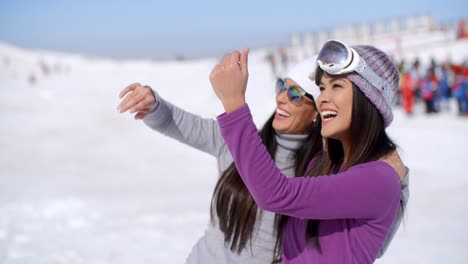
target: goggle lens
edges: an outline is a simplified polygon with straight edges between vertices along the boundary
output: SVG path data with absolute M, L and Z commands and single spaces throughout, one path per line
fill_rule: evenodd
M 341 65 L 347 62 L 348 56 L 350 55 L 347 47 L 341 43 L 336 41 L 329 41 L 324 45 L 319 54 L 317 58 L 317 60 L 319 60 L 323 63 L 330 67 L 332 67 L 335 65 Z

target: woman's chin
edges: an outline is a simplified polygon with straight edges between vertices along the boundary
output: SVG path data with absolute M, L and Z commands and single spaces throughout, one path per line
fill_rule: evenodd
M 275 131 L 279 133 L 282 133 L 283 134 L 287 132 L 287 127 L 283 122 L 279 121 L 277 121 L 276 119 L 274 120 L 272 125 Z
M 324 127 L 322 127 L 321 134 L 323 138 L 329 138 L 333 139 L 334 138 L 334 134 L 333 131 L 331 131 L 328 129 Z

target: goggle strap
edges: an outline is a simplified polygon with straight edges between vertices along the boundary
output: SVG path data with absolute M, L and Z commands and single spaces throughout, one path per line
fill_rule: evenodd
M 354 70 L 373 86 L 377 88 L 382 94 L 390 94 L 393 92 L 389 83 L 378 75 L 371 69 L 369 67 L 365 61 L 361 59 L 360 59 L 358 64 L 357 66 Z M 385 96 L 383 97 L 387 99 L 393 98 L 390 96 Z M 387 101 L 388 105 L 392 103 Z

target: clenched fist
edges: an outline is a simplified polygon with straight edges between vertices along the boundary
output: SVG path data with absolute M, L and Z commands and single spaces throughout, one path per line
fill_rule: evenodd
M 235 51 L 225 56 L 222 62 L 214 67 L 210 75 L 210 81 L 215 93 L 222 103 L 226 112 L 229 113 L 239 108 L 245 104 L 245 95 L 248 78 L 248 57 L 249 49 L 245 49 L 240 53 Z

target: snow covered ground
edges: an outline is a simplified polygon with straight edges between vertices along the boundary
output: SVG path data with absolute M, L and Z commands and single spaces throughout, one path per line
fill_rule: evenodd
M 185 109 L 206 117 L 215 117 L 223 111 L 209 84 L 208 75 L 216 60 L 212 59 L 185 62 L 115 61 L 41 51 L 25 51 L 0 42 L 0 264 L 34 263 L 87 264 L 112 263 L 182 263 L 193 245 L 202 234 L 209 220 L 209 207 L 212 191 L 217 178 L 215 161 L 213 157 L 189 148 L 154 132 L 128 114 L 119 114 L 116 109 L 119 102 L 118 93 L 127 85 L 136 81 L 153 86 L 163 97 Z M 468 245 L 468 176 L 465 165 L 468 161 L 468 119 L 457 116 L 453 105 L 452 111 L 431 116 L 423 115 L 420 105 L 413 117 L 406 117 L 400 109 L 395 109 L 395 120 L 388 132 L 401 147 L 400 151 L 411 172 L 411 196 L 404 225 L 399 231 L 387 253 L 378 263 L 468 263 L 466 252 Z M 247 99 L 254 113 L 256 124 L 260 127 L 274 108 L 274 82 L 262 50 L 250 53 L 250 77 Z M 468 53 L 468 42 L 458 42 L 455 49 Z M 39 64 L 40 60 L 51 67 L 51 73 L 44 75 Z M 34 85 L 27 80 L 33 75 L 35 80 Z

